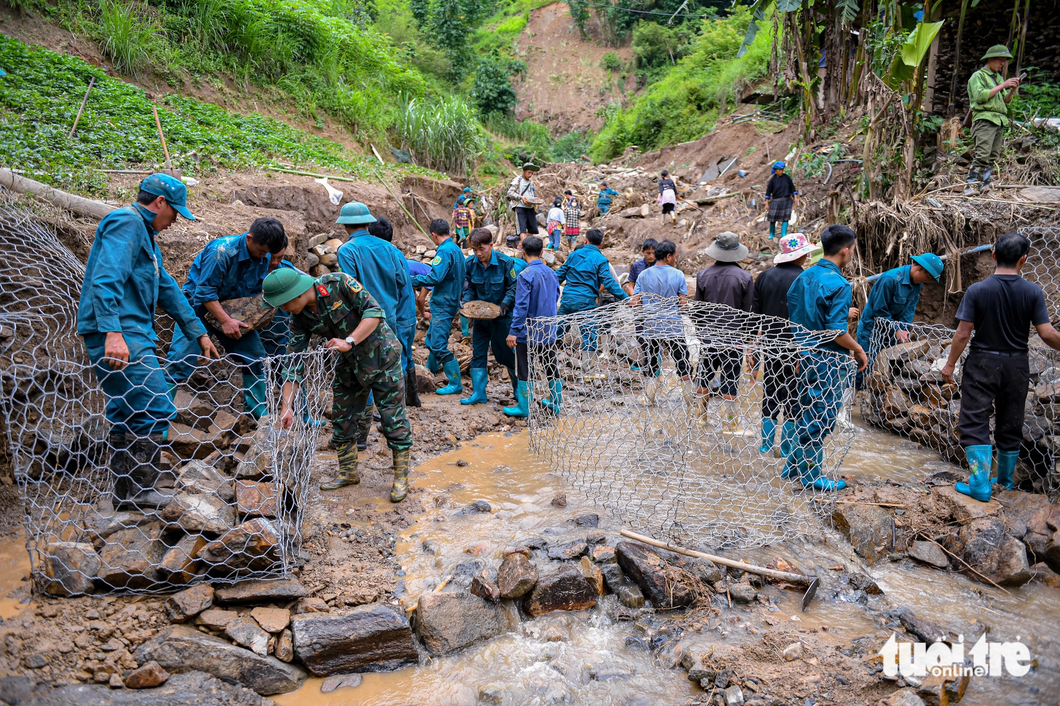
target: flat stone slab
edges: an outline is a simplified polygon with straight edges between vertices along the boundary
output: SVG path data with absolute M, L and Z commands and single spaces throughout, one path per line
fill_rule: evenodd
M 948 510 L 953 520 L 963 525 L 980 518 L 997 514 L 1002 507 L 996 500 L 992 499 L 988 502 L 984 503 L 968 496 L 957 492 L 953 487 L 938 487 L 934 492 L 943 509 Z
M 381 604 L 370 604 L 357 607 L 344 613 L 310 613 L 293 616 L 291 620 L 295 655 L 316 677 L 357 672 L 390 671 L 419 659 L 410 623 L 396 608 Z
M 424 594 L 419 598 L 416 613 L 417 633 L 430 653 L 435 656 L 444 655 L 483 640 L 491 638 L 504 632 L 507 628 L 507 622 L 502 608 L 475 595 L 439 592 Z
M 949 568 L 949 561 L 945 553 L 939 546 L 932 542 L 924 541 L 913 541 L 908 551 L 908 555 L 914 559 L 923 563 L 942 569 Z
M 222 585 L 216 586 L 214 601 L 221 604 L 253 602 L 258 601 L 264 602 L 273 601 L 284 602 L 297 599 L 305 596 L 307 592 L 300 582 L 295 579 L 282 579 L 278 580 L 258 580 L 246 581 L 230 585 Z

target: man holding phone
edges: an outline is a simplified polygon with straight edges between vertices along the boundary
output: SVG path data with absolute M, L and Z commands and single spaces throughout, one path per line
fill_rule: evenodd
M 990 190 L 991 171 L 1002 151 L 1004 131 L 1009 122 L 1008 105 L 1016 94 L 1022 78 L 1013 77 L 1006 80 L 1003 75 L 1007 62 L 1012 56 L 1007 47 L 999 44 L 990 48 L 983 57 L 987 64 L 972 75 L 968 83 L 969 104 L 972 115 L 971 133 L 974 141 L 973 162 L 967 176 L 967 185 L 963 194 L 970 196 Z

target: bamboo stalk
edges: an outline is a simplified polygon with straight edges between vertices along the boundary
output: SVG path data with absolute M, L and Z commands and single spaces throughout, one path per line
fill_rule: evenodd
M 317 178 L 326 178 L 330 180 L 335 180 L 349 182 L 356 182 L 356 179 L 347 177 L 327 175 L 292 169 L 268 165 L 263 168 L 267 170 L 298 175 L 307 176 Z
M 807 585 L 816 580 L 816 576 L 809 576 L 760 567 L 742 562 L 706 553 L 674 546 L 628 530 L 622 530 L 621 535 L 652 546 L 688 556 L 707 559 L 714 563 L 779 580 L 797 584 Z
M 152 108 L 156 125 L 160 138 L 168 170 L 173 169 L 165 138 L 160 122 L 160 120 L 156 106 L 152 104 Z
M 393 192 L 388 185 L 383 179 L 381 175 L 373 167 L 373 172 L 376 176 L 378 180 L 395 200 L 406 215 L 421 232 L 430 239 L 430 237 L 420 224 L 416 220 L 408 210 L 403 203 Z M 433 239 L 430 243 L 434 244 Z
M 95 76 L 92 76 L 89 84 L 78 111 L 70 131 L 68 135 L 68 139 L 73 137 L 92 89 L 94 85 Z

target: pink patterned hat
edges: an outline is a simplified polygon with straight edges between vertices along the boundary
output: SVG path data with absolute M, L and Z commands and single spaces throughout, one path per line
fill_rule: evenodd
M 773 258 L 775 264 L 780 264 L 796 260 L 806 254 L 813 252 L 817 246 L 810 242 L 804 234 L 800 233 L 792 233 L 785 236 L 780 239 L 781 252 Z

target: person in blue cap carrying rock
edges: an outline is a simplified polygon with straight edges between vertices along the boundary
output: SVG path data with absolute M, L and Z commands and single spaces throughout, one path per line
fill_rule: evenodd
M 479 319 L 474 322 L 472 334 L 473 353 L 470 368 L 473 391 L 470 397 L 461 399 L 461 404 L 468 405 L 487 402 L 487 373 L 488 351 L 492 348 L 495 359 L 508 369 L 514 395 L 518 396 L 518 385 L 515 367 L 516 363 L 514 354 L 506 342 L 511 322 L 511 312 L 515 302 L 517 271 L 515 259 L 494 250 L 492 246 L 492 232 L 481 227 L 470 234 L 470 243 L 474 254 L 466 259 L 466 286 L 462 298 L 462 302 L 485 301 L 500 306 L 500 315 L 495 319 Z
M 431 318 L 426 338 L 426 345 L 446 375 L 449 383 L 435 391 L 440 395 L 448 395 L 462 392 L 460 366 L 454 355 L 449 349 L 449 336 L 453 320 L 458 311 L 466 280 L 466 267 L 463 251 L 451 240 L 448 222 L 442 219 L 434 219 L 429 226 L 431 237 L 437 247 L 436 254 L 430 263 L 432 271 L 425 275 L 412 276 L 412 287 L 433 287 L 430 300 Z
M 321 490 L 332 490 L 359 483 L 357 438 L 358 424 L 371 394 L 380 413 L 383 433 L 393 454 L 394 480 L 389 500 L 399 502 L 405 498 L 408 488 L 409 449 L 412 445 L 412 433 L 406 414 L 400 344 L 392 330 L 384 324 L 385 314 L 376 301 L 356 279 L 343 273 L 328 274 L 316 279 L 289 269 L 279 269 L 269 274 L 263 285 L 263 305 L 281 308 L 291 315 L 290 353 L 300 353 L 307 350 L 311 336 L 318 335 L 326 339 L 326 347 L 339 353 L 333 385 L 333 443 L 336 448 L 339 464 L 338 479 L 321 485 Z M 289 430 L 295 422 L 293 401 L 304 375 L 304 362 L 294 359 L 284 372 L 280 426 Z
M 785 237 L 794 206 L 797 202 L 797 190 L 791 177 L 785 173 L 786 165 L 784 161 L 776 161 L 772 167 L 772 175 L 767 183 L 765 197 L 768 205 L 769 239 L 775 239 L 776 223 L 781 223 L 781 238 Z
M 939 282 L 944 266 L 942 259 L 933 253 L 925 253 L 912 257 L 912 264 L 885 271 L 875 282 L 869 294 L 858 324 L 856 337 L 858 342 L 868 353 L 870 365 L 878 351 L 909 340 L 908 330 L 903 325 L 894 330 L 894 336 L 871 345 L 877 320 L 882 319 L 894 321 L 903 324 L 911 324 L 913 320 L 923 284 L 931 281 Z M 859 374 L 858 383 L 860 388 L 861 378 Z
M 267 356 L 258 331 L 247 331 L 247 324 L 229 315 L 220 302 L 254 296 L 261 292 L 262 283 L 268 272 L 271 256 L 282 254 L 287 248 L 288 240 L 282 224 L 276 218 L 259 218 L 252 223 L 247 233 L 221 237 L 210 242 L 194 259 L 182 291 L 205 328 L 240 365 L 242 375 L 244 410 L 256 419 L 266 414 L 266 384 L 262 359 Z M 197 345 L 178 330 L 174 335 L 168 354 L 167 372 L 176 383 L 185 382 L 193 374 Z M 207 322 L 206 313 L 212 314 L 220 324 L 220 329 Z
M 603 231 L 594 227 L 586 232 L 584 245 L 572 252 L 556 272 L 559 283 L 564 284 L 558 310 L 560 315 L 565 315 L 596 308 L 602 286 L 617 299 L 624 300 L 630 298 L 611 274 L 609 262 L 600 249 L 603 242 Z M 582 346 L 584 351 L 596 351 L 598 330 L 595 323 L 586 321 L 582 325 Z
M 974 142 L 973 161 L 966 178 L 967 184 L 964 194 L 969 196 L 989 190 L 993 166 L 1000 157 L 1005 129 L 1009 123 L 1008 105 L 1019 91 L 1020 79 L 1016 77 L 1004 79 L 1005 66 L 1012 55 L 1006 46 L 999 44 L 991 47 L 984 55 L 985 66 L 973 73 L 968 82 L 967 88 L 972 119 L 971 134 Z
M 111 425 L 109 441 L 112 452 L 110 461 L 116 509 L 156 508 L 169 499 L 154 488 L 160 472 L 159 464 L 170 422 L 176 415 L 167 380 L 158 357 L 154 320 L 157 307 L 172 317 L 185 337 L 196 342 L 203 358 L 218 358 L 217 350 L 172 276 L 165 269 L 156 236 L 171 225 L 178 215 L 195 220 L 186 205 L 187 193 L 184 183 L 165 174 L 153 174 L 142 181 L 135 204 L 111 212 L 100 222 L 89 254 L 79 302 L 77 332 L 82 335 L 93 370 L 107 397 L 106 416 Z
M 406 352 L 403 340 L 407 331 L 410 313 L 414 317 L 414 294 L 404 255 L 390 242 L 372 235 L 367 227 L 378 222 L 364 203 L 350 202 L 343 206 L 336 222 L 345 227 L 349 239 L 337 251 L 338 264 L 341 270 L 362 284 L 384 312 L 385 322 L 401 343 L 402 371 L 406 371 L 411 349 Z M 366 405 L 357 421 L 359 449 L 365 450 L 371 424 L 371 405 Z
M 821 233 L 821 244 L 824 254 L 820 261 L 807 269 L 795 279 L 788 292 L 789 320 L 811 331 L 842 331 L 841 335 L 815 349 L 803 351 L 799 364 L 800 416 L 796 419 L 794 438 L 783 473 L 783 478 L 800 479 L 803 486 L 825 491 L 841 490 L 847 486 L 844 480 L 830 480 L 823 473 L 823 443 L 836 425 L 844 394 L 849 384 L 850 367 L 841 363 L 833 353 L 853 352 L 859 373 L 867 366 L 867 354 L 847 329 L 852 298 L 851 285 L 842 274 L 842 269 L 852 260 L 856 245 L 856 233 L 846 225 L 830 225 Z

